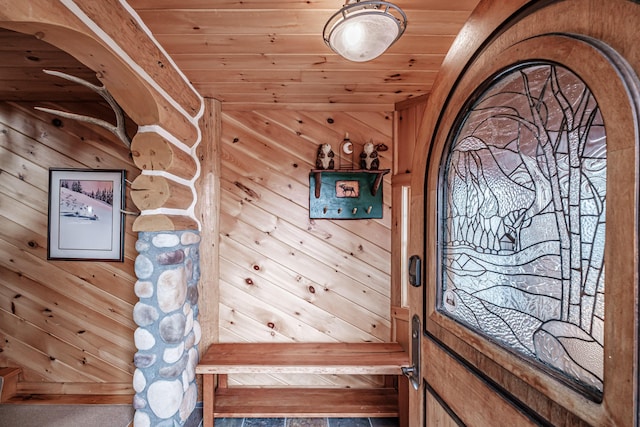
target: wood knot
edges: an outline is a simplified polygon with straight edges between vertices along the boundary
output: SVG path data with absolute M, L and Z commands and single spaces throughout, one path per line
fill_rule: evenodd
M 241 183 L 235 180 L 234 184 L 236 187 L 240 189 L 252 198 L 259 199 L 259 195 L 254 191 L 248 187 Z

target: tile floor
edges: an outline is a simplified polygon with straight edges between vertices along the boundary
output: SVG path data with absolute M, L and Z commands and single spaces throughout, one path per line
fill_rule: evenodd
M 398 418 L 220 418 L 215 420 L 215 427 L 398 427 Z

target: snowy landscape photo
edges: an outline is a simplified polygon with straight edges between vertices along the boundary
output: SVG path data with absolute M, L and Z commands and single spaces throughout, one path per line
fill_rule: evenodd
M 123 175 L 123 171 L 52 170 L 50 186 L 50 212 L 49 225 L 50 229 L 49 250 L 50 256 L 57 258 L 82 259 L 117 259 L 121 258 L 122 234 L 121 203 L 122 195 L 121 184 Z
M 113 183 L 109 181 L 95 181 L 61 180 L 60 190 L 59 223 L 59 232 L 58 247 L 62 249 L 83 249 L 112 250 Z

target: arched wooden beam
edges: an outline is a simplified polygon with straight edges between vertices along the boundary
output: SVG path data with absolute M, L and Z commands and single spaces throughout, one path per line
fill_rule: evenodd
M 89 0 L 78 0 L 74 2 L 52 2 L 48 0 L 35 0 L 28 2 L 0 0 L 0 27 L 32 35 L 65 51 L 96 72 L 98 78 L 128 115 L 145 131 L 171 135 L 170 143 L 176 141 L 180 148 L 172 147 L 171 153 L 177 153 L 177 159 L 163 160 L 172 165 L 188 165 L 187 169 L 191 176 L 179 175 L 189 185 L 182 185 L 178 199 L 193 198 L 198 169 L 195 149 L 200 140 L 198 122 L 203 109 L 202 99 L 190 85 L 170 59 L 155 42 L 135 14 L 119 1 L 111 0 L 96 2 Z M 179 227 L 199 228 L 190 205 L 176 211 L 175 206 L 162 206 L 154 210 L 154 214 L 141 216 L 135 220 L 146 225 L 133 228 L 148 231 L 163 231 L 161 227 L 168 225 L 168 221 L 149 221 L 155 215 L 165 215 L 163 208 L 167 209 L 171 218 L 180 217 L 184 212 L 185 220 L 169 220 L 172 229 Z

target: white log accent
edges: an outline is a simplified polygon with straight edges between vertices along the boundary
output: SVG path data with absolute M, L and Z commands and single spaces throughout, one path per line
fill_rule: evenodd
M 173 180 L 165 178 L 164 176 L 145 175 L 141 174 L 131 184 L 131 198 L 139 209 L 146 210 L 156 209 L 162 207 L 170 209 L 186 209 L 192 204 L 193 200 L 192 193 L 188 187 Z
M 151 170 L 156 171 L 164 171 L 173 175 L 189 180 L 195 176 L 197 171 L 197 166 L 196 162 L 192 156 L 179 148 L 155 132 L 139 132 L 134 136 L 131 146 L 131 151 L 134 163 L 143 171 Z

